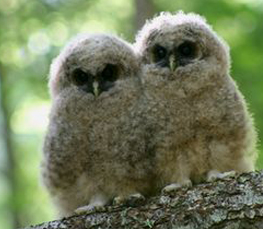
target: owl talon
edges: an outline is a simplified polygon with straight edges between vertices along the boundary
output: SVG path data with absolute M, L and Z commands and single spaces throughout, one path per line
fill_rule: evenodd
M 135 193 L 135 194 L 130 195 L 127 200 L 127 205 L 133 207 L 139 206 L 143 204 L 145 201 L 145 197 L 139 193 Z
M 85 205 L 87 206 L 83 206 L 76 209 L 74 211 L 77 215 L 86 214 L 91 214 L 97 212 L 105 211 L 106 209 L 106 207 L 104 206 L 99 206 L 89 205 Z
M 125 201 L 125 198 L 120 196 L 118 196 L 114 198 L 113 201 L 113 205 L 116 206 L 120 205 L 124 205 Z
M 107 210 L 106 209 L 105 205 L 107 204 L 108 200 L 108 199 L 104 194 L 98 193 L 97 194 L 93 196 L 90 200 L 89 204 L 87 205 L 82 206 L 74 210 L 76 211 L 73 211 L 77 214 L 91 214 L 95 212 L 99 212 Z
M 162 190 L 162 194 L 168 194 L 178 190 L 179 189 L 183 188 L 183 187 L 187 188 L 192 187 L 192 183 L 191 180 L 188 179 L 183 182 L 179 183 L 173 183 L 164 187 Z
M 238 174 L 236 172 L 232 170 L 233 171 L 224 172 L 222 173 L 215 170 L 210 170 L 212 171 L 208 172 L 207 177 L 207 182 L 213 182 L 217 180 L 223 180 L 229 178 L 234 177 Z
M 119 196 L 114 198 L 113 203 L 113 205 L 123 205 L 127 206 L 134 207 L 142 205 L 145 201 L 145 197 L 139 193 L 135 193 L 135 194 L 130 195 L 127 197 L 123 197 Z

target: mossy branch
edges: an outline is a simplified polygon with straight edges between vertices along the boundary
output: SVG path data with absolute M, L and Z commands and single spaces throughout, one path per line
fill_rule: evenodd
M 263 228 L 263 169 L 262 171 L 243 174 L 237 177 L 219 181 L 197 185 L 189 189 L 181 189 L 172 194 L 153 197 L 145 201 L 145 204 L 137 207 L 118 206 L 114 207 L 108 207 L 106 211 L 85 215 L 74 216 L 51 222 L 44 223 L 40 225 L 28 227 L 32 229 L 56 229 L 61 228 L 65 229 L 76 228 L 80 229 L 89 228 L 115 228 L 113 229 L 124 228 L 130 229 L 134 228 L 183 229 L 236 229 L 240 228 L 247 229 L 256 229 Z

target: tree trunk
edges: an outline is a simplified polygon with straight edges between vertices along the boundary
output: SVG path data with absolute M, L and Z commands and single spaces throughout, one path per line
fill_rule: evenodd
M 10 197 L 11 200 L 8 200 L 12 203 L 9 203 L 10 209 L 6 209 L 8 210 L 11 217 L 13 228 L 17 228 L 19 224 L 18 215 L 15 204 L 15 198 L 14 198 L 16 190 L 15 171 L 14 167 L 15 169 L 14 163 L 15 165 L 14 153 L 12 147 L 11 138 L 10 121 L 9 119 L 10 115 L 8 111 L 8 105 L 7 107 L 8 102 L 4 97 L 5 93 L 4 92 L 4 83 L 3 68 L 0 64 L 0 122 L 1 126 L 0 133 L 0 137 L 2 138 L 1 149 L 0 149 L 4 155 L 5 160 L 3 164 L 6 165 L 2 168 L 0 172 L 1 172 L 6 176 L 8 181 L 9 181 Z
M 263 170 L 259 172 L 247 173 L 234 178 L 229 178 L 211 183 L 205 183 L 197 185 L 189 189 L 184 188 L 180 189 L 175 192 L 168 195 L 162 195 L 150 198 L 142 205 L 137 207 L 117 206 L 113 206 L 106 207 L 104 211 L 96 212 L 91 214 L 85 215 L 74 216 L 36 226 L 28 227 L 32 229 L 54 229 L 61 228 L 65 229 L 76 228 L 80 229 L 89 228 L 115 228 L 113 229 L 124 228 L 130 229 L 134 228 L 183 229 L 263 229 Z
M 136 13 L 135 18 L 135 31 L 139 30 L 143 25 L 145 23 L 146 19 L 150 19 L 154 14 L 155 10 L 154 4 L 153 4 L 152 0 L 134 0 L 135 2 L 135 9 Z

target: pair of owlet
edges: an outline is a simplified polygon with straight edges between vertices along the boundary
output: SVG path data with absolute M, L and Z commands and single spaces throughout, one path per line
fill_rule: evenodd
M 44 145 L 44 156 L 42 166 L 42 178 L 61 214 L 70 216 L 76 208 L 89 209 L 107 204 L 115 197 L 125 198 L 131 194 L 138 193 L 149 196 L 164 188 L 164 192 L 205 179 L 211 180 L 221 176 L 223 172 L 235 171 L 239 173 L 253 170 L 256 154 L 256 134 L 251 117 L 247 110 L 246 104 L 235 83 L 229 75 L 230 64 L 228 47 L 206 23 L 199 15 L 179 13 L 172 15 L 167 12 L 146 23 L 138 35 L 134 46 L 114 36 L 102 34 L 84 35 L 69 43 L 51 65 L 49 86 L 51 91 L 52 103 L 49 126 Z

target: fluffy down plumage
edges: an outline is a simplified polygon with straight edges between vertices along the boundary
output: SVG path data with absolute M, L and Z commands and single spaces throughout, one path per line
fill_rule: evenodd
M 147 122 L 155 133 L 151 139 L 149 144 L 155 155 L 156 180 L 159 188 L 167 185 L 167 191 L 171 188 L 186 185 L 206 179 L 210 180 L 212 176 L 217 176 L 221 173 L 234 170 L 239 173 L 255 170 L 256 148 L 257 137 L 252 118 L 248 111 L 246 103 L 236 84 L 229 74 L 230 66 L 229 48 L 225 41 L 217 35 L 201 16 L 192 13 L 186 14 L 181 11 L 175 14 L 163 13 L 147 22 L 138 34 L 134 47 L 142 62 L 142 76 L 145 95 L 147 99 Z

